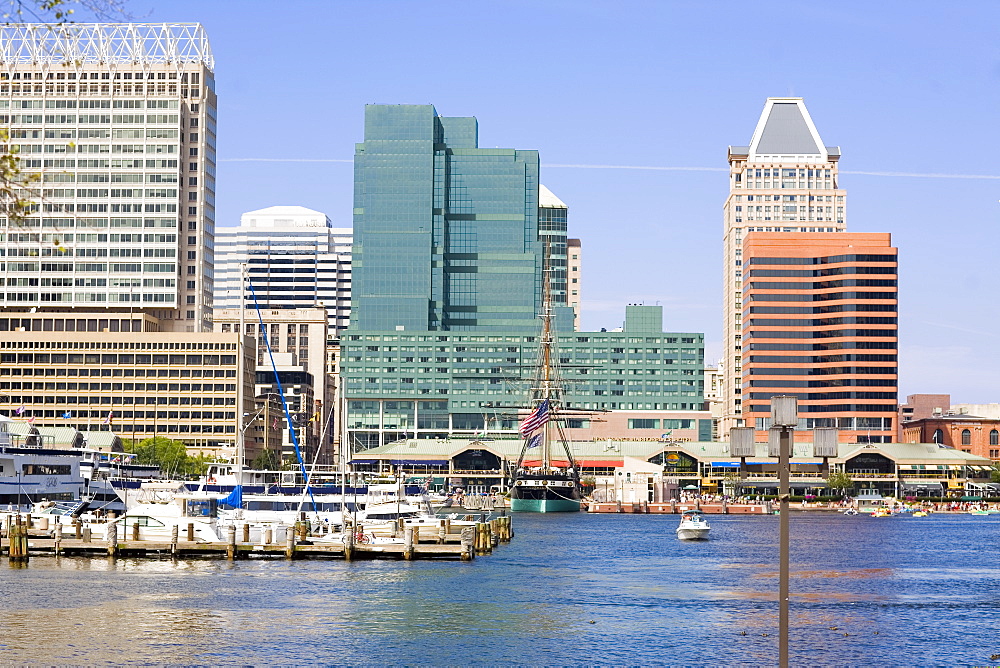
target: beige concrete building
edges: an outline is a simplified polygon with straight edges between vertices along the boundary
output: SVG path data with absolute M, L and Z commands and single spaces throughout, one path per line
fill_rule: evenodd
M 305 457 L 312 461 L 318 447 L 322 447 L 319 463 L 333 463 L 334 428 L 332 422 L 332 413 L 335 407 L 334 381 L 327 372 L 327 311 L 322 308 L 306 309 L 261 309 L 244 311 L 241 317 L 240 309 L 219 309 L 215 311 L 214 327 L 222 334 L 238 333 L 242 326 L 248 336 L 256 341 L 256 373 L 254 392 L 255 397 L 279 392 L 268 350 L 269 345 L 281 383 L 281 388 L 297 431 L 296 435 Z M 290 430 L 284 429 L 282 449 L 286 457 L 294 457 Z M 287 423 L 282 414 L 280 423 Z M 261 330 L 260 319 L 266 328 Z
M 568 303 L 574 310 L 574 331 L 580 331 L 582 276 L 581 268 L 582 248 L 581 239 L 567 239 L 568 271 L 569 282 L 568 291 Z
M 255 365 L 252 355 L 239 355 L 239 340 L 236 334 L 163 332 L 157 319 L 144 314 L 35 314 L 0 314 L 0 400 L 11 417 L 42 426 L 114 431 L 123 438 L 143 439 L 159 435 L 185 443 L 192 452 L 229 458 L 236 454 L 240 433 L 245 437 L 246 458 L 256 458 L 264 444 L 259 423 L 244 430 L 238 414 L 252 414 Z
M 843 232 L 846 228 L 846 191 L 839 188 L 838 164 L 840 148 L 825 146 L 801 98 L 768 98 L 749 145 L 729 147 L 730 191 L 724 207 L 723 334 L 722 418 L 718 438 L 727 439 L 730 428 L 743 425 L 741 382 L 743 371 L 742 333 L 743 293 L 743 270 L 742 243 L 748 231 L 771 232 Z

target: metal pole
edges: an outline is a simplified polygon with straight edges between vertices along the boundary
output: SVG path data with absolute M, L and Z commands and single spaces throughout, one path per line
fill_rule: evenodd
M 780 562 L 779 571 L 779 668 L 787 668 L 789 664 L 788 650 L 789 642 L 789 479 L 789 465 L 791 445 L 791 427 L 782 425 L 780 435 L 779 476 L 779 508 L 780 512 L 779 523 Z

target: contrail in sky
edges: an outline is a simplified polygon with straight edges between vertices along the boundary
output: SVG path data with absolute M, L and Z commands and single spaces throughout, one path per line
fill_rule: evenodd
M 658 166 L 587 164 L 569 164 L 543 163 L 541 167 L 554 168 L 634 170 L 641 171 L 721 172 L 728 172 L 729 168 L 719 167 L 672 166 Z M 859 175 L 889 177 L 959 179 L 973 180 L 1000 180 L 1000 175 L 895 172 L 891 171 L 866 171 L 846 170 L 839 173 L 847 175 Z M 263 162 L 286 163 L 353 163 L 353 159 L 311 158 L 225 158 L 220 162 Z

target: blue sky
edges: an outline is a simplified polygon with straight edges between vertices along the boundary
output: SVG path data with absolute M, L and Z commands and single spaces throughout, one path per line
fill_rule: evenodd
M 722 205 L 727 194 L 726 146 L 747 144 L 767 96 L 803 96 L 825 143 L 843 148 L 841 185 L 848 190 L 848 229 L 857 232 L 890 232 L 900 251 L 900 393 L 951 393 L 954 402 L 1000 402 L 998 279 L 1000 169 L 997 165 L 1000 3 L 990 2 L 623 2 L 568 1 L 240 2 L 170 0 L 127 4 L 137 20 L 203 23 L 213 45 L 219 101 L 218 225 L 236 226 L 241 212 L 273 205 L 300 205 L 324 211 L 340 226 L 350 226 L 353 143 L 361 141 L 365 103 L 433 103 L 442 115 L 478 117 L 481 145 L 540 150 L 543 182 L 570 206 L 570 233 L 583 239 L 583 327 L 593 329 L 620 325 L 626 303 L 663 304 L 668 330 L 705 332 L 709 362 L 721 354 Z

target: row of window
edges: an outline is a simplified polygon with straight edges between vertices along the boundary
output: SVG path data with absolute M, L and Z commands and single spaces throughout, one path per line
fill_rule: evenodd
M 69 353 L 23 353 L 0 353 L 0 364 L 96 364 L 183 365 L 236 365 L 236 355 L 159 354 Z

